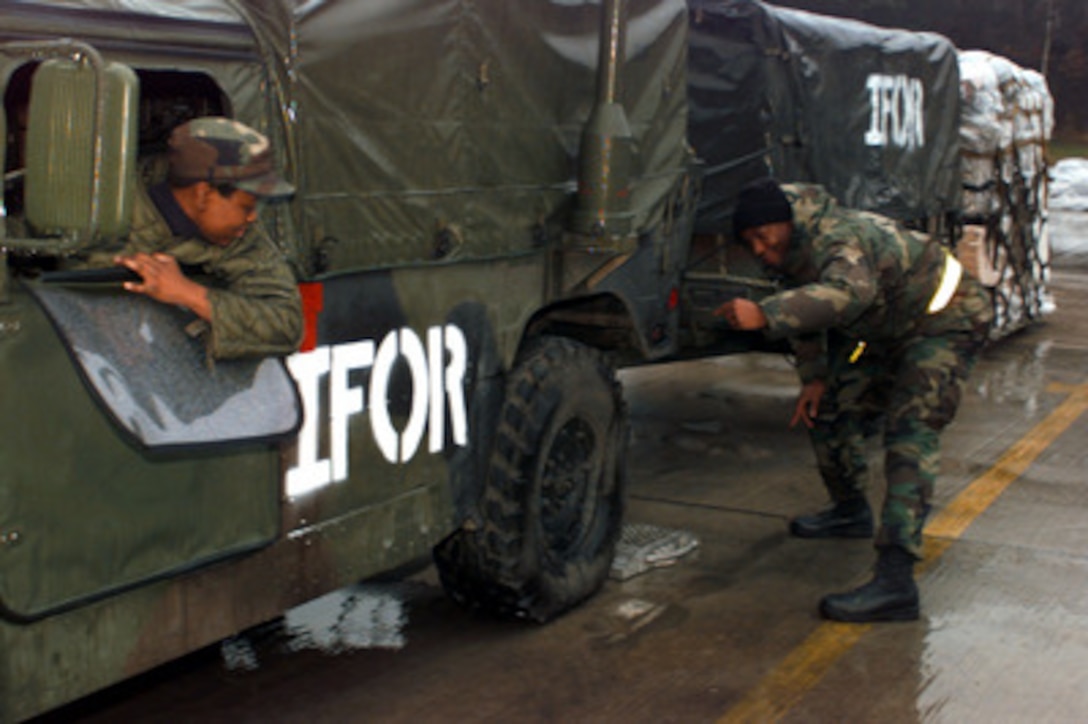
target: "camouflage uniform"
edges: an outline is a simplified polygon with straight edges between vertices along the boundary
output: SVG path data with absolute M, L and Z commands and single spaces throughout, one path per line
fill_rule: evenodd
M 789 252 L 781 271 L 789 288 L 760 302 L 772 336 L 793 338 L 803 382 L 824 378 L 828 385 L 811 435 L 822 477 L 834 503 L 862 497 L 867 470 L 864 440 L 867 426 L 883 414 L 886 491 L 877 546 L 899 546 L 920 558 L 921 534 L 939 466 L 939 432 L 954 418 L 968 374 L 986 338 L 993 311 L 988 293 L 977 281 L 964 273 L 949 303 L 937 313 L 926 312 L 943 275 L 947 251 L 925 234 L 908 231 L 883 216 L 841 208 L 821 186 L 797 184 L 782 186 L 792 208 L 794 225 Z
M 258 222 L 251 225 L 244 236 L 225 247 L 215 246 L 194 233 L 179 238 L 167 218 L 179 214 L 163 185 L 151 192 L 142 187 L 136 195 L 130 232 L 122 247 L 93 249 L 81 260 L 85 266 L 112 266 L 114 256 L 161 252 L 173 256 L 190 276 L 208 288 L 212 319 L 210 324 L 198 318 L 186 330 L 204 338 L 210 357 L 220 359 L 253 355 L 289 354 L 297 349 L 303 332 L 301 301 L 295 277 L 281 253 Z M 181 125 L 171 136 L 170 176 L 173 183 L 206 180 L 215 184 L 229 184 L 263 198 L 284 196 L 294 190 L 274 172 L 268 139 L 238 122 L 221 118 L 203 118 Z
M 212 357 L 218 359 L 252 355 L 289 354 L 298 349 L 303 327 L 300 296 L 294 275 L 279 251 L 259 224 L 253 224 L 244 236 L 225 248 L 212 245 L 199 238 L 179 239 L 174 237 L 155 205 L 145 192 L 137 195 L 131 231 L 121 254 L 162 252 L 174 256 L 192 278 L 207 286 L 212 312 L 211 324 L 198 320 L 186 327 L 190 332 L 202 336 Z

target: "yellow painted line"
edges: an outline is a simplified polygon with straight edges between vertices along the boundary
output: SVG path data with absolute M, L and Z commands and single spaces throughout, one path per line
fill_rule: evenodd
M 873 624 L 852 624 L 825 622 L 819 626 L 801 645 L 797 647 L 740 702 L 718 722 L 733 724 L 753 724 L 778 721 L 795 706 L 808 691 L 815 686 L 837 661 L 848 651 L 872 628 Z
M 925 569 L 941 556 L 955 539 L 960 538 L 971 523 L 1026 471 L 1030 464 L 1082 415 L 1088 411 L 1088 384 L 1060 388 L 1070 396 L 1004 453 L 991 468 L 971 483 L 926 525 Z M 719 720 L 720 724 L 747 722 L 771 722 L 781 720 L 874 625 L 824 622 L 739 702 Z
M 971 523 L 1000 496 L 1008 486 L 1025 472 L 1029 466 L 1050 444 L 1088 409 L 1088 385 L 1080 385 L 1073 390 L 1063 402 L 1023 438 L 1007 450 L 998 460 L 991 469 L 974 481 L 947 506 L 936 514 L 926 527 L 926 533 L 929 537 L 958 539 Z

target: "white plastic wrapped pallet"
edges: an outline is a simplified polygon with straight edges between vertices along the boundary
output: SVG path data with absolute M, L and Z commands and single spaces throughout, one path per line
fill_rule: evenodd
M 960 253 L 979 278 L 992 287 L 995 299 L 994 337 L 1000 337 L 1037 320 L 1054 308 L 1048 288 L 1051 257 L 1046 223 L 1048 198 L 1046 149 L 1054 124 L 1053 100 L 1043 75 L 987 51 L 959 51 L 962 102 L 960 138 L 962 157 L 964 219 L 967 225 Z

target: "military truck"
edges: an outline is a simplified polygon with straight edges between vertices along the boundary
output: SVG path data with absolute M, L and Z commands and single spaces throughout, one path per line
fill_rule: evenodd
M 685 141 L 686 8 L 682 0 L 610 0 L 602 5 L 537 0 L 458 2 L 26 0 L 0 5 L 0 73 L 5 91 L 5 228 L 0 275 L 0 721 L 26 718 L 245 629 L 332 589 L 427 558 L 436 547 L 443 582 L 458 600 L 504 614 L 546 620 L 592 594 L 606 577 L 622 518 L 627 422 L 610 355 L 657 360 L 677 348 L 679 284 L 694 215 L 695 165 Z M 166 133 L 188 117 L 231 116 L 269 135 L 297 195 L 263 210 L 261 219 L 297 272 L 304 298 L 307 338 L 291 358 L 208 362 L 182 329 L 181 312 L 125 292 L 114 280 L 64 270 L 63 259 L 92 243 L 125 236 L 134 187 L 161 172 Z
M 1039 321 L 1053 309 L 1047 217 L 1047 145 L 1054 122 L 1053 102 L 1043 75 L 988 53 L 960 50 L 942 35 L 883 27 L 745 0 L 689 0 L 689 139 L 705 166 L 696 224 L 697 239 L 727 229 L 737 188 L 752 177 L 773 174 L 779 178 L 822 183 L 843 205 L 877 212 L 938 235 L 954 248 L 961 260 L 993 293 L 995 318 L 990 334 L 995 340 Z
M 822 180 L 847 201 L 888 203 L 886 211 L 940 218 L 956 207 L 946 179 L 955 156 L 956 71 L 946 63 L 947 41 L 912 35 L 830 34 L 807 15 L 777 16 L 753 0 L 507 0 L 423 2 L 324 0 L 13 0 L 0 4 L 0 81 L 4 89 L 4 223 L 0 263 L 0 721 L 24 719 L 276 617 L 293 606 L 367 577 L 433 558 L 447 592 L 467 606 L 544 622 L 592 595 L 606 578 L 623 517 L 627 419 L 615 372 L 617 366 L 771 347 L 760 335 L 728 332 L 711 311 L 731 296 L 760 297 L 776 288 L 729 237 L 731 205 L 743 181 L 770 173 L 787 180 Z M 209 362 L 184 331 L 185 313 L 123 291 L 115 275 L 69 270 L 65 260 L 91 245 L 125 238 L 134 189 L 161 176 L 168 131 L 188 118 L 231 116 L 269 135 L 295 196 L 263 208 L 260 219 L 298 275 L 307 327 L 300 351 L 288 357 Z M 836 72 L 835 39 L 844 49 L 877 46 L 845 72 Z

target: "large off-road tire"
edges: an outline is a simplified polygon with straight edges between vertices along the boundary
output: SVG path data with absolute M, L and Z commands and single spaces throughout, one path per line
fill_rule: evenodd
M 626 481 L 625 452 L 628 430 L 626 412 L 614 372 L 597 351 L 571 340 L 549 336 L 534 344 L 521 358 L 507 380 L 505 401 L 493 445 L 486 485 L 479 506 L 479 520 L 450 536 L 435 548 L 436 562 L 445 590 L 461 604 L 505 616 L 526 617 L 542 622 L 550 619 L 595 593 L 607 577 L 621 529 Z

